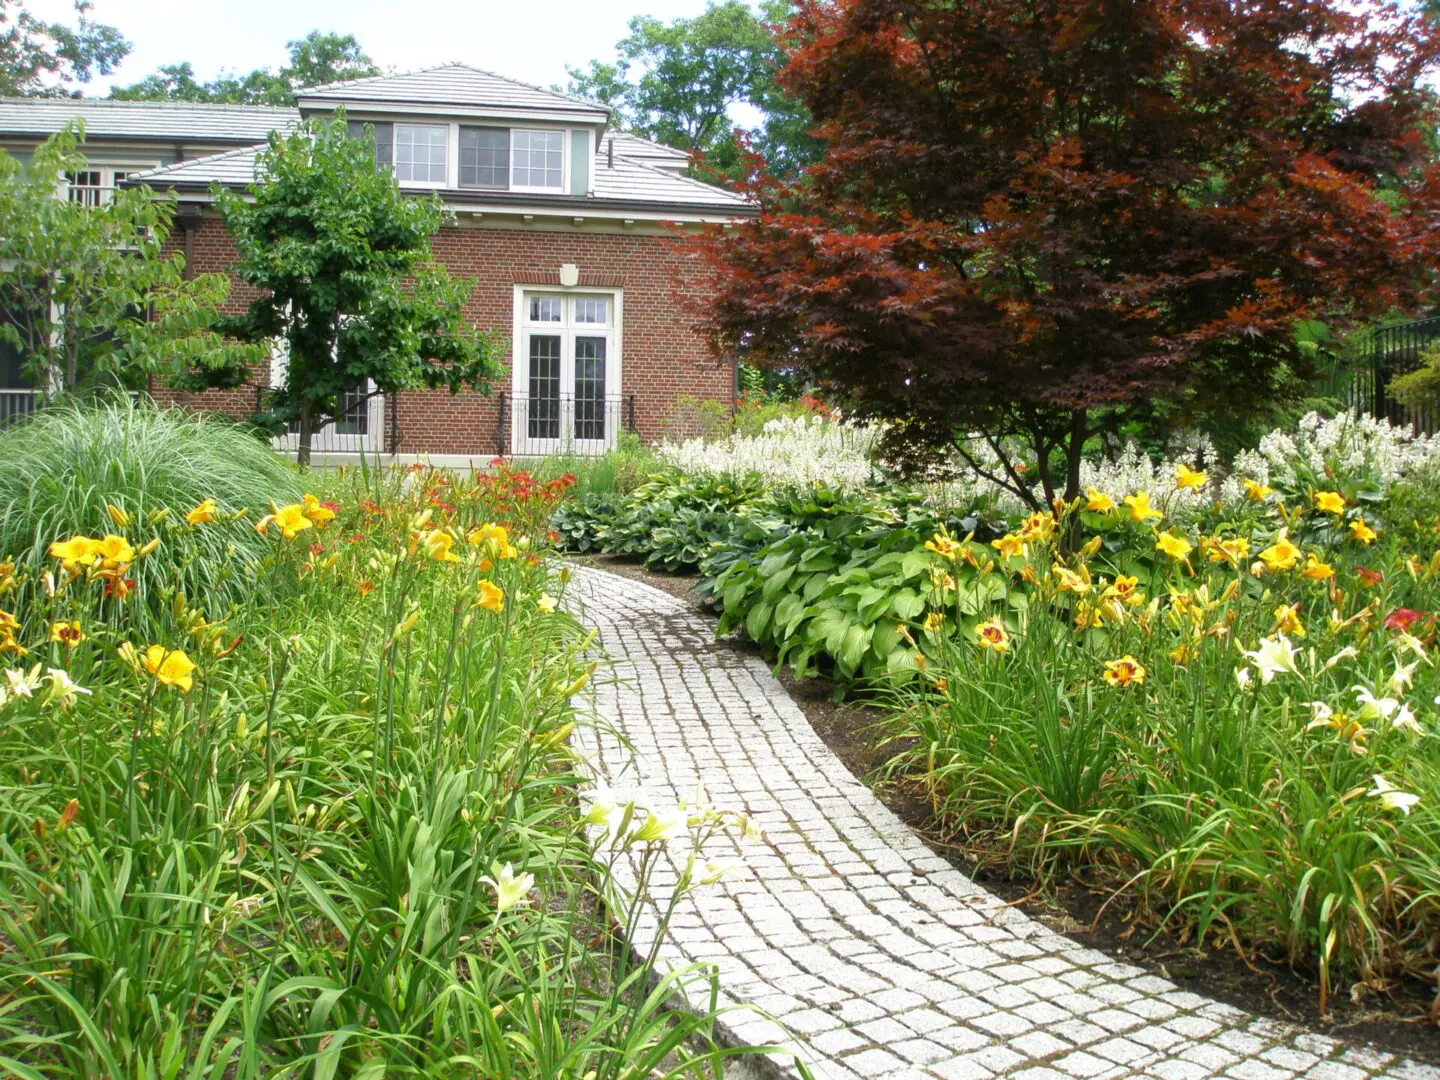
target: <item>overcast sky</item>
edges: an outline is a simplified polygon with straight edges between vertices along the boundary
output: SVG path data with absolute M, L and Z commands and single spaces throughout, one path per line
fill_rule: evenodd
M 86 96 L 105 96 L 111 84 L 134 83 L 160 65 L 189 61 L 201 79 L 214 77 L 221 69 L 245 72 L 257 67 L 279 65 L 286 57 L 285 43 L 316 29 L 355 34 L 368 54 L 383 68 L 410 69 L 459 60 L 537 85 L 564 84 L 566 65 L 581 66 L 593 58 L 612 59 L 614 43 L 626 34 L 626 23 L 635 14 L 649 14 L 666 21 L 703 12 L 704 0 L 313 0 L 94 0 L 91 18 L 117 27 L 134 47 L 114 77 L 97 80 L 85 88 Z M 26 7 L 45 19 L 73 20 L 72 0 L 26 0 Z

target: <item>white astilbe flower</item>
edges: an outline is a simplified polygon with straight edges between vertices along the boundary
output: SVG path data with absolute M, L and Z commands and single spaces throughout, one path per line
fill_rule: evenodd
M 720 440 L 691 439 L 678 444 L 662 444 L 655 449 L 662 460 L 689 475 L 752 475 L 775 487 L 807 488 L 820 483 L 839 490 L 862 491 L 873 484 L 876 472 L 870 457 L 881 429 L 878 425 L 860 426 L 838 423 L 822 417 L 799 417 L 771 419 L 757 436 L 735 434 Z
M 1408 427 L 1395 427 L 1386 419 L 1345 413 L 1327 420 L 1314 411 L 1301 418 L 1293 431 L 1277 429 L 1264 436 L 1255 450 L 1238 453 L 1223 491 L 1227 501 L 1238 501 L 1243 495 L 1242 482 L 1246 477 L 1264 484 L 1297 491 L 1323 483 L 1327 487 L 1370 482 L 1384 492 L 1392 482 L 1424 467 L 1440 464 L 1440 436 L 1417 435 Z

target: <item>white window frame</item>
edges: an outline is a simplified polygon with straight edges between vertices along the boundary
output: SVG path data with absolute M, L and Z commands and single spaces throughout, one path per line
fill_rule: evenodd
M 569 129 L 537 127 L 529 128 L 511 127 L 510 134 L 509 191 L 524 193 L 551 194 L 568 194 L 570 169 L 570 145 Z M 519 133 L 534 134 L 559 135 L 560 139 L 561 164 L 560 169 L 560 184 L 556 187 L 515 184 L 515 164 L 516 160 L 515 137 Z
M 398 120 L 392 122 L 392 153 L 391 168 L 397 182 L 401 187 L 439 190 L 447 187 L 449 177 L 458 173 L 458 124 L 440 124 Z M 398 145 L 401 128 L 417 128 L 443 131 L 445 135 L 445 156 L 441 180 L 402 179 L 399 175 Z
M 551 440 L 532 438 L 520 428 L 529 415 L 518 409 L 511 410 L 511 453 L 528 452 L 551 453 L 569 449 L 581 452 L 601 452 L 614 447 L 625 420 L 623 413 L 623 356 L 624 292 L 622 288 L 515 285 L 513 297 L 512 350 L 512 394 L 529 400 L 529 340 L 532 333 L 561 337 L 561 418 L 559 438 Z M 573 438 L 574 360 L 574 339 L 578 337 L 603 337 L 607 339 L 605 377 L 607 398 L 617 398 L 622 402 L 614 424 L 606 424 L 605 440 L 577 440 Z M 609 326 L 574 322 L 573 301 L 586 297 L 605 297 L 611 305 Z M 557 296 L 565 301 L 564 317 L 560 323 L 530 321 L 528 298 L 532 295 Z M 572 402 L 570 414 L 562 407 L 567 395 Z
M 122 174 L 122 178 L 159 167 L 159 162 L 137 163 L 99 163 L 89 162 L 81 169 L 73 170 L 77 172 L 97 172 L 101 174 L 101 183 L 99 187 L 88 185 L 73 185 L 68 182 L 68 178 L 62 182 L 63 197 L 69 200 L 73 191 L 94 191 L 98 193 L 94 202 L 84 199 L 73 200 L 91 206 L 106 205 L 112 200 L 118 184 L 117 174 Z

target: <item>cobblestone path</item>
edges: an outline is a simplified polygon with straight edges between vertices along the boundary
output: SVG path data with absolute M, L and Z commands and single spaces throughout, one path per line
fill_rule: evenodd
M 661 952 L 670 964 L 714 963 L 724 1004 L 751 1004 L 780 1022 L 740 1009 L 722 1017 L 730 1038 L 740 1043 L 789 1045 L 824 1080 L 864 1078 L 1071 1080 L 1232 1078 L 1236 1080 L 1360 1080 L 1370 1077 L 1440 1080 L 1440 1070 L 1260 1018 L 1180 989 L 1168 981 L 1083 946 L 1004 905 L 932 852 L 830 753 L 762 660 L 714 641 L 713 624 L 670 595 L 643 584 L 588 568 L 577 569 L 570 594 L 573 609 L 595 627 L 614 664 L 614 680 L 596 680 L 599 718 L 630 742 L 633 753 L 613 734 L 585 732 L 577 747 L 615 787 L 643 786 L 660 802 L 688 798 L 702 779 L 715 806 L 747 811 L 765 831 L 765 844 L 706 850 L 745 861 L 745 867 L 682 901 Z M 652 942 L 658 922 L 652 906 L 633 929 L 640 948 Z M 796 1076 L 793 1066 L 779 1057 L 765 1060 L 770 1075 Z M 673 868 L 654 882 L 661 898 L 674 879 Z

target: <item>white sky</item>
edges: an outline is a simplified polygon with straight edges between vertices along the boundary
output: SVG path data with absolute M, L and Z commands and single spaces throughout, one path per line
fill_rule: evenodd
M 110 85 L 136 82 L 161 65 L 189 61 L 200 79 L 212 78 L 222 69 L 245 72 L 258 67 L 277 66 L 286 59 L 285 43 L 314 30 L 353 33 L 378 66 L 403 70 L 458 60 L 542 87 L 565 82 L 565 65 L 585 66 L 591 58 L 613 59 L 614 43 L 626 34 L 629 17 L 644 13 L 666 21 L 703 12 L 706 0 L 412 0 L 406 4 L 393 0 L 94 0 L 91 19 L 117 27 L 134 47 L 114 77 L 97 79 L 83 89 L 87 96 L 106 96 Z M 26 8 L 47 21 L 73 22 L 72 0 L 26 0 Z

